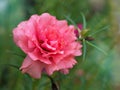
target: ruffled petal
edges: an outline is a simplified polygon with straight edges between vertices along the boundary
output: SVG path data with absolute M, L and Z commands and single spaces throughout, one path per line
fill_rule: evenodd
M 46 65 L 45 70 L 46 68 L 46 72 L 50 75 L 53 74 L 54 70 L 55 71 L 66 69 L 72 68 L 74 64 L 75 65 L 77 63 L 75 59 L 74 60 L 73 56 L 69 56 L 67 57 L 66 57 L 57 64 L 54 63 L 50 65 Z M 67 74 L 67 71 L 66 72 Z
M 35 61 L 31 60 L 32 59 L 28 56 L 27 56 L 24 61 L 20 69 L 22 72 L 22 73 L 26 73 L 30 75 L 31 77 L 36 78 L 36 79 L 41 77 L 41 73 L 44 67 L 44 64 L 39 61 Z
M 63 69 L 59 71 L 64 74 L 68 74 L 69 73 L 69 69 Z

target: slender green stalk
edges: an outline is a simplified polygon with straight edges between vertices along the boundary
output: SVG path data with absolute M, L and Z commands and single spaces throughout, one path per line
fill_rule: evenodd
M 86 45 L 86 41 L 87 40 L 83 39 L 83 62 L 85 60 L 86 54 L 86 49 L 87 49 Z
M 68 21 L 70 21 L 77 29 L 77 26 L 75 22 L 68 16 L 65 16 Z
M 83 30 L 86 29 L 87 25 L 85 16 L 82 12 L 81 14 L 83 21 Z
M 97 30 L 94 32 L 88 35 L 91 36 L 95 35 L 95 34 L 108 29 L 110 26 L 108 26 L 110 25 L 106 26 L 98 30 Z
M 107 53 L 105 51 L 93 44 L 88 41 L 86 41 L 86 43 L 100 51 L 104 54 L 107 55 Z

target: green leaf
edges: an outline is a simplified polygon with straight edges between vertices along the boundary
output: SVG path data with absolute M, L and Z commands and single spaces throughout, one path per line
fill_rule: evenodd
M 86 41 L 86 43 L 100 51 L 104 54 L 107 55 L 107 53 L 105 51 L 93 44 L 88 41 Z
M 68 16 L 65 16 L 65 18 L 69 21 L 77 28 L 77 26 L 75 22 Z
M 19 66 L 14 65 L 10 64 L 6 64 L 9 66 L 15 68 L 19 70 Z
M 81 14 L 83 21 L 83 30 L 86 29 L 87 25 L 85 16 L 82 12 Z
M 8 50 L 7 49 L 7 53 L 10 53 L 14 55 L 18 56 L 22 58 L 25 58 L 25 56 L 12 51 Z
M 94 32 L 88 35 L 91 36 L 95 35 L 95 34 L 108 29 L 110 26 L 108 26 L 110 25 L 106 26 L 98 30 L 97 30 Z
M 87 40 L 83 39 L 83 62 L 85 60 L 86 54 L 86 49 L 87 49 L 86 45 L 86 41 Z

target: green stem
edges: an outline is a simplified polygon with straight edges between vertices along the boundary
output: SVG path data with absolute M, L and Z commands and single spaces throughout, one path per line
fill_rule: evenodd
M 83 21 L 83 30 L 86 29 L 87 25 L 85 16 L 82 12 L 81 14 Z
M 86 49 L 87 49 L 86 45 L 86 41 L 87 40 L 83 39 L 83 62 L 85 60 L 86 54 Z
M 95 45 L 87 41 L 85 42 L 90 45 L 100 51 L 104 54 L 107 55 L 107 53 L 103 50 Z

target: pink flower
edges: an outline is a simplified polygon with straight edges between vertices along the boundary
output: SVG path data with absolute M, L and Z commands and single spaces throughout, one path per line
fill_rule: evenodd
M 80 30 L 82 30 L 83 29 L 83 25 L 81 24 L 79 24 L 77 25 Z
M 68 73 L 70 68 L 71 68 L 77 63 L 75 59 L 74 58 L 75 56 L 79 56 L 82 54 L 81 49 L 82 46 L 79 41 L 78 43 L 76 40 L 77 39 L 74 33 L 74 26 L 70 25 L 69 27 L 65 20 L 58 20 L 53 16 L 47 13 L 45 13 L 39 16 L 37 15 L 32 15 L 28 21 L 24 21 L 19 24 L 13 31 L 13 35 L 14 41 L 18 47 L 19 46 L 27 55 L 26 58 L 24 60 L 20 69 L 23 72 L 21 73 L 26 73 L 30 75 L 31 77 L 35 78 L 39 78 L 41 77 L 41 73 L 44 72 L 48 74 L 49 75 L 53 74 L 54 71 L 60 71 L 65 74 L 67 74 Z
M 79 38 L 79 33 L 78 29 L 77 28 L 74 32 L 77 38 L 78 36 Z M 78 24 L 77 26 L 79 29 L 80 30 L 84 29 L 83 28 L 83 25 L 82 24 Z

